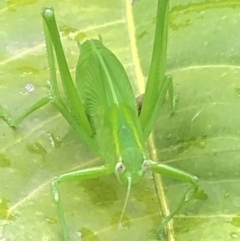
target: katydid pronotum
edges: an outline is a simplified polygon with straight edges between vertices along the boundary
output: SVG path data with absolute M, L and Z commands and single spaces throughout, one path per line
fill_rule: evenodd
M 173 106 L 173 91 L 172 80 L 170 76 L 165 76 L 166 64 L 167 33 L 168 17 L 168 0 L 158 0 L 156 24 L 151 64 L 143 102 L 139 112 L 130 82 L 122 65 L 113 53 L 103 45 L 101 38 L 93 40 L 87 40 L 82 45 L 78 44 L 80 49 L 80 55 L 76 69 L 76 85 L 73 81 L 65 57 L 55 19 L 53 8 L 46 8 L 41 12 L 44 20 L 44 29 L 50 73 L 50 94 L 40 100 L 27 110 L 16 120 L 11 119 L 5 109 L 0 106 L 0 115 L 11 127 L 15 127 L 29 115 L 49 102 L 53 103 L 67 121 L 79 135 L 81 140 L 104 160 L 104 165 L 70 172 L 55 177 L 51 185 L 51 191 L 57 210 L 59 220 L 65 241 L 69 240 L 69 236 L 65 221 L 58 187 L 58 183 L 96 178 L 114 173 L 121 184 L 127 185 L 127 193 L 124 206 L 125 207 L 131 189 L 131 185 L 139 182 L 148 170 L 157 173 L 192 184 L 183 196 L 180 202 L 163 221 L 157 230 L 157 238 L 162 239 L 165 226 L 181 207 L 192 198 L 198 188 L 198 182 L 196 177 L 175 168 L 150 160 L 147 148 L 145 144 L 158 116 L 159 112 L 167 91 L 168 92 Z M 67 99 L 67 104 L 63 101 L 60 95 L 57 81 L 54 54 L 57 60 L 63 88 Z

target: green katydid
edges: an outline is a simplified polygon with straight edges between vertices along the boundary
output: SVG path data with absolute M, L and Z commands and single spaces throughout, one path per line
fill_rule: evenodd
M 157 231 L 157 238 L 162 239 L 162 234 L 166 225 L 169 221 L 184 204 L 190 200 L 198 188 L 197 177 L 169 166 L 150 160 L 147 148 L 145 144 L 156 121 L 167 91 L 168 91 L 173 106 L 173 97 L 172 80 L 170 76 L 165 76 L 166 64 L 167 33 L 168 17 L 168 0 L 158 0 L 156 24 L 152 58 L 143 103 L 139 112 L 130 82 L 122 65 L 113 53 L 103 45 L 102 40 L 87 40 L 81 46 L 79 43 L 80 55 L 76 69 L 76 84 L 74 85 L 65 57 L 56 23 L 53 9 L 47 8 L 42 11 L 42 16 L 44 20 L 44 29 L 50 73 L 50 84 L 51 90 L 49 96 L 43 98 L 27 110 L 16 120 L 12 120 L 4 109 L 0 105 L 0 115 L 10 126 L 15 127 L 30 114 L 50 102 L 54 104 L 71 126 L 79 135 L 82 141 L 105 161 L 105 165 L 70 172 L 57 176 L 51 184 L 51 192 L 56 206 L 61 227 L 65 241 L 69 240 L 69 236 L 65 221 L 58 187 L 58 183 L 96 178 L 114 173 L 121 184 L 127 185 L 127 193 L 124 208 L 131 190 L 131 185 L 139 182 L 148 170 L 182 181 L 190 183 L 192 185 L 183 196 L 180 202 L 175 208 L 163 221 Z M 59 93 L 56 75 L 54 51 L 56 56 L 64 91 L 67 98 L 67 103 L 63 102 Z

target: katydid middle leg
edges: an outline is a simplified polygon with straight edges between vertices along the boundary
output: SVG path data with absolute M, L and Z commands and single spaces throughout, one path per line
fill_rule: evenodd
M 189 174 L 178 169 L 162 164 L 156 163 L 157 162 L 152 162 L 151 166 L 151 170 L 156 173 L 175 179 L 185 182 L 189 183 L 192 185 L 191 186 L 186 192 L 183 196 L 178 204 L 163 221 L 157 230 L 157 235 L 160 241 L 161 240 L 163 239 L 163 235 L 164 229 L 169 221 L 170 221 L 177 212 L 181 209 L 184 204 L 191 200 L 191 199 L 198 189 L 198 178 L 195 176 Z
M 44 106 L 50 102 L 50 98 L 48 97 L 44 97 L 38 101 L 20 115 L 18 118 L 14 119 L 10 116 L 6 109 L 4 108 L 0 105 L 0 117 L 4 119 L 7 124 L 11 127 L 15 127 L 19 124 L 28 116 L 37 110 Z
M 51 102 L 55 103 L 58 108 L 60 101 L 62 106 L 64 105 L 61 99 L 58 88 L 56 74 L 55 62 L 54 57 L 53 48 L 51 42 L 50 37 L 46 28 L 45 26 L 44 30 L 46 43 L 48 60 L 50 75 L 50 79 L 47 83 L 49 87 L 50 91 L 48 96 L 42 98 L 35 103 L 26 110 L 18 117 L 14 120 L 10 115 L 7 110 L 0 105 L 0 117 L 5 120 L 6 123 L 11 127 L 15 127 L 23 121 L 24 119 L 37 110 L 43 107 L 50 102 Z

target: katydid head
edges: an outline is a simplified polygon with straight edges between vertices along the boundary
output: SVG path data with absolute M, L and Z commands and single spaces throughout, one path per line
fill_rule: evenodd
M 124 204 L 119 221 L 119 225 L 122 225 L 121 224 L 123 217 L 127 204 L 128 199 L 130 194 L 131 186 L 133 184 L 140 182 L 140 181 L 149 167 L 149 161 L 145 160 L 145 156 L 143 152 L 139 149 L 134 148 L 130 148 L 123 151 L 122 151 L 120 159 L 117 163 L 115 167 L 115 174 L 117 177 L 120 183 L 124 185 L 127 185 L 127 191 L 125 200 Z
M 146 172 L 148 168 L 149 164 L 149 160 L 145 160 L 145 155 L 142 150 L 134 148 L 130 148 L 123 151 L 122 152 L 120 158 L 115 167 L 115 174 L 117 177 L 120 183 L 124 185 L 128 185 L 129 183 L 129 179 L 131 179 L 131 184 L 134 184 L 139 183 L 142 178 Z

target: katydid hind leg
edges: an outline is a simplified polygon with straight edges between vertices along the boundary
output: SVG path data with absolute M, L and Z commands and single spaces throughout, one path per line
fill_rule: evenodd
M 58 110 L 69 124 L 76 132 L 80 138 L 85 144 L 89 149 L 96 153 L 98 152 L 98 148 L 97 144 L 94 139 L 89 136 L 88 135 L 85 130 L 84 127 L 80 126 L 78 122 L 77 123 L 74 117 L 73 117 L 69 111 L 66 106 L 61 99 L 56 98 L 53 102 L 53 103 Z
M 159 107 L 160 109 L 162 105 L 165 99 L 165 98 L 167 91 L 169 91 L 171 100 L 170 99 L 171 108 L 171 110 L 173 105 L 174 107 L 172 96 L 173 96 L 172 85 L 173 85 L 171 76 L 170 75 L 166 75 L 164 79 L 163 83 L 161 87 L 160 93 L 157 100 L 156 101 L 155 106 L 152 110 L 152 113 L 149 113 L 149 119 L 147 123 L 146 124 L 145 128 L 143 128 L 143 131 L 145 140 L 147 140 L 148 137 L 151 132 L 154 125 L 159 115 Z M 143 102 L 145 102 L 145 95 L 144 98 Z M 142 109 L 141 110 L 142 112 Z
M 173 86 L 172 77 L 173 76 L 167 75 L 164 80 L 164 83 L 167 83 L 168 87 L 167 88 L 168 93 L 170 102 L 170 110 L 171 114 L 174 113 L 175 107 L 175 98 L 173 90 Z M 137 97 L 136 99 L 138 111 L 138 115 L 140 115 L 142 107 L 144 100 L 144 94 L 142 94 L 138 96 Z M 163 99 L 162 102 L 164 101 Z M 164 95 L 165 97 L 165 94 Z
M 67 182 L 78 181 L 87 180 L 104 176 L 108 175 L 112 173 L 112 169 L 105 167 L 107 166 L 99 166 L 97 167 L 90 168 L 69 172 L 58 176 L 52 181 L 51 186 L 51 191 L 55 205 L 56 205 L 58 217 L 60 222 L 61 229 L 63 233 L 64 237 L 64 241 L 69 241 L 69 235 L 66 224 L 64 216 L 64 213 L 62 205 L 60 193 L 58 189 L 58 184 Z
M 58 110 L 67 121 L 72 128 L 76 131 L 82 140 L 89 148 L 95 152 L 97 148 L 96 147 L 95 143 L 91 137 L 89 135 L 87 130 L 84 125 L 80 125 L 75 117 L 66 105 L 62 100 L 60 93 L 57 79 L 56 74 L 56 70 L 54 52 L 53 44 L 51 38 L 51 37 L 49 30 L 44 21 L 43 25 L 47 52 L 47 54 L 48 62 L 50 75 L 50 79 L 49 83 L 51 100 L 52 102 Z M 80 42 L 79 44 L 78 42 L 79 46 L 80 48 Z
M 170 213 L 163 221 L 157 230 L 157 236 L 159 240 L 163 240 L 164 234 L 164 230 L 167 224 L 174 216 L 184 205 L 185 204 L 192 199 L 193 195 L 197 192 L 198 188 L 198 178 L 195 176 L 189 174 L 178 169 L 162 164 L 157 163 L 153 163 L 152 167 L 151 165 L 151 170 L 156 173 L 175 179 L 191 184 L 191 186 L 185 193 L 182 197 L 180 201 L 176 206 Z
M 165 96 L 162 90 L 164 85 L 165 80 L 166 66 L 167 41 L 168 18 L 169 6 L 169 1 L 159 1 L 157 7 L 157 13 L 155 31 L 151 62 L 146 87 L 145 95 L 143 104 L 141 112 L 139 117 L 142 128 L 144 132 L 145 139 L 147 139 L 152 130 L 158 116 L 160 109 L 161 105 L 161 101 L 156 101 L 160 98 L 164 98 Z
M 56 22 L 53 8 L 45 8 L 42 12 L 42 16 L 44 20 L 44 29 L 46 37 L 46 42 L 50 46 L 49 50 L 51 51 L 55 50 L 56 58 L 58 65 L 62 84 L 64 92 L 67 98 L 68 106 L 69 111 L 74 118 L 78 122 L 80 126 L 84 126 L 82 131 L 85 131 L 88 136 L 92 136 L 93 132 L 92 133 L 92 128 L 89 122 L 82 102 L 81 101 L 75 86 L 72 79 L 65 56 L 58 29 Z

